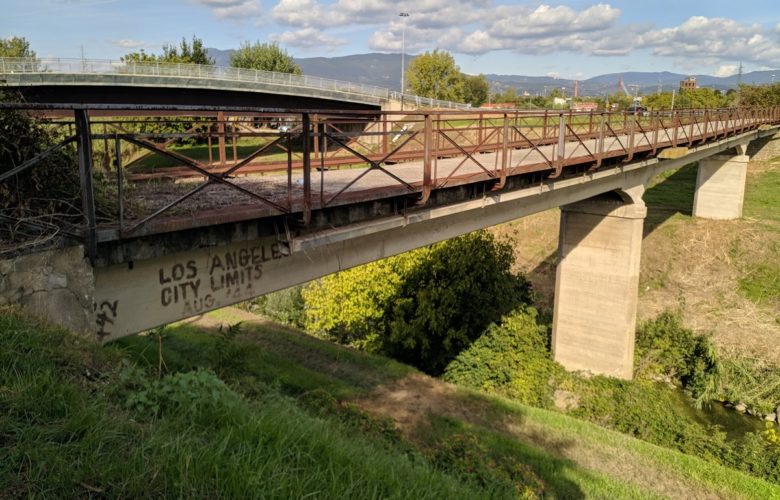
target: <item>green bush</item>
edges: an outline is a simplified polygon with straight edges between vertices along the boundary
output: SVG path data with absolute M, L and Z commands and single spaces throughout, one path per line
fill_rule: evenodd
M 510 245 L 496 241 L 490 233 L 480 231 L 394 257 L 329 276 L 307 286 L 303 292 L 306 308 L 306 326 L 311 332 L 360 348 L 383 353 L 433 374 L 441 373 L 449 361 L 481 335 L 486 327 L 518 304 L 530 300 L 530 288 L 526 280 L 509 272 L 514 257 Z
M 562 367 L 553 360 L 548 348 L 549 329 L 538 321 L 538 312 L 532 307 L 522 307 L 503 318 L 500 324 L 492 324 L 482 336 L 467 349 L 461 353 L 447 366 L 444 376 L 445 380 L 456 384 L 510 397 L 523 403 L 540 407 L 549 407 L 556 382 L 566 376 Z
M 423 258 L 430 249 L 425 248 L 394 257 L 371 263 L 325 277 L 309 284 L 303 289 L 302 294 L 305 304 L 305 326 L 308 331 L 343 344 L 373 352 L 379 351 L 381 346 L 380 338 L 386 327 L 386 312 L 392 297 L 396 295 L 403 276 L 407 269 Z
M 403 276 L 397 295 L 393 297 L 389 313 L 387 334 L 382 339 L 384 353 L 433 374 L 440 374 L 452 359 L 481 335 L 486 327 L 519 304 L 530 302 L 530 286 L 524 278 L 513 275 L 509 270 L 514 259 L 511 246 L 497 241 L 490 233 L 479 231 L 433 246 L 425 259 Z
M 302 294 L 303 286 L 295 286 L 258 297 L 249 302 L 245 303 L 245 308 L 253 312 L 258 313 L 274 321 L 288 325 L 297 328 L 303 328 L 305 324 L 304 300 Z
M 635 358 L 636 374 L 637 378 L 653 379 L 664 376 L 676 382 L 690 392 L 699 405 L 718 396 L 720 391 L 721 366 L 715 348 L 708 336 L 695 336 L 691 330 L 684 327 L 679 314 L 666 311 L 654 319 L 641 323 L 637 328 L 635 346 Z
M 186 417 L 190 422 L 205 425 L 218 421 L 240 402 L 240 397 L 211 371 L 201 369 L 188 372 L 180 372 L 157 379 L 149 376 L 142 370 L 126 365 L 120 374 L 120 378 L 126 385 L 124 402 L 127 408 L 136 412 L 138 416 L 145 419 L 156 418 L 167 415 L 175 415 L 179 418 Z

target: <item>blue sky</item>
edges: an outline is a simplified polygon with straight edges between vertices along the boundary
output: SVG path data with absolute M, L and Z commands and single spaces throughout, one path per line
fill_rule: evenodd
M 583 78 L 616 71 L 672 71 L 682 73 L 702 73 L 722 76 L 733 74 L 741 61 L 745 71 L 780 68 L 780 7 L 776 1 L 609 1 L 526 2 L 505 0 L 49 0 L 0 0 L 0 37 L 24 36 L 39 56 L 80 57 L 82 47 L 87 58 L 116 58 L 132 50 L 159 51 L 161 46 L 195 34 L 208 46 L 222 49 L 237 48 L 242 41 L 276 41 L 296 57 L 331 56 L 370 52 L 400 52 L 403 32 L 407 54 L 440 48 L 452 52 L 464 72 L 538 75 Z M 399 12 L 408 12 L 410 17 L 400 18 Z

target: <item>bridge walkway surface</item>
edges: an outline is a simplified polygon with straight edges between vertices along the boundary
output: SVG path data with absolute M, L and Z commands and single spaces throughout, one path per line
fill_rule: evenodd
M 593 164 L 595 153 L 601 149 L 603 159 L 624 158 L 629 154 L 625 145 L 632 144 L 635 155 L 673 146 L 672 136 L 684 137 L 689 127 L 681 126 L 665 129 L 668 139 L 651 142 L 646 133 L 618 134 L 603 142 L 596 138 L 565 142 L 561 150 L 557 144 L 533 146 L 521 145 L 502 151 L 485 151 L 451 157 L 435 158 L 432 170 L 432 185 L 439 189 L 499 179 L 502 174 L 501 165 L 505 154 L 507 165 L 502 175 L 512 176 L 547 170 L 563 155 L 568 166 Z M 406 161 L 377 168 L 321 169 L 311 176 L 312 209 L 320 209 L 328 206 L 367 201 L 422 192 L 425 174 L 424 160 Z M 242 188 L 259 194 L 280 206 L 292 199 L 293 211 L 302 211 L 305 197 L 302 172 L 296 171 L 289 186 L 286 172 L 274 172 L 233 179 L 233 183 Z M 212 185 L 207 192 L 200 193 L 198 198 L 182 201 L 180 208 L 190 213 L 197 212 L 207 220 L 208 214 L 204 211 L 230 208 L 239 209 L 252 201 L 251 197 L 226 185 Z M 154 185 L 142 190 L 144 196 L 164 206 L 174 202 L 180 197 L 171 189 L 160 191 Z M 706 136 L 702 130 L 692 135 L 690 140 L 698 144 L 705 140 L 723 136 L 732 126 L 726 121 L 709 122 L 716 132 Z M 184 174 L 177 182 L 183 187 L 199 182 L 203 179 Z M 252 215 L 258 217 L 274 215 L 272 207 L 261 207 Z

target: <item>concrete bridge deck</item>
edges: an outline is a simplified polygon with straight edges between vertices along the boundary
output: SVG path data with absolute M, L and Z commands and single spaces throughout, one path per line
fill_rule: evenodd
M 0 82 L 6 87 L 18 89 L 28 96 L 27 102 L 47 102 L 179 104 L 214 104 L 313 109 L 348 109 L 351 103 L 355 109 L 376 109 L 391 104 L 404 102 L 407 106 L 456 109 L 469 108 L 464 104 L 419 97 L 380 87 L 307 75 L 297 75 L 248 69 L 191 64 L 128 62 L 116 60 L 53 58 L 0 58 Z

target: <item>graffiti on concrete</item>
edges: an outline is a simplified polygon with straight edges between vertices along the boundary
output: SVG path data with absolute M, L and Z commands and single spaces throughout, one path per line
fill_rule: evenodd
M 96 315 L 97 335 L 100 340 L 107 336 L 111 335 L 111 332 L 106 328 L 110 325 L 114 324 L 117 316 L 119 303 L 117 299 L 113 301 L 102 301 L 99 305 L 95 302 L 94 306 Z
M 253 297 L 255 285 L 263 276 L 263 264 L 269 261 L 278 260 L 284 257 L 279 243 L 261 244 L 232 250 L 212 252 L 199 262 L 194 259 L 179 262 L 157 269 L 160 288 L 160 304 L 164 307 L 174 307 L 180 309 L 183 315 L 197 314 L 226 304 Z

